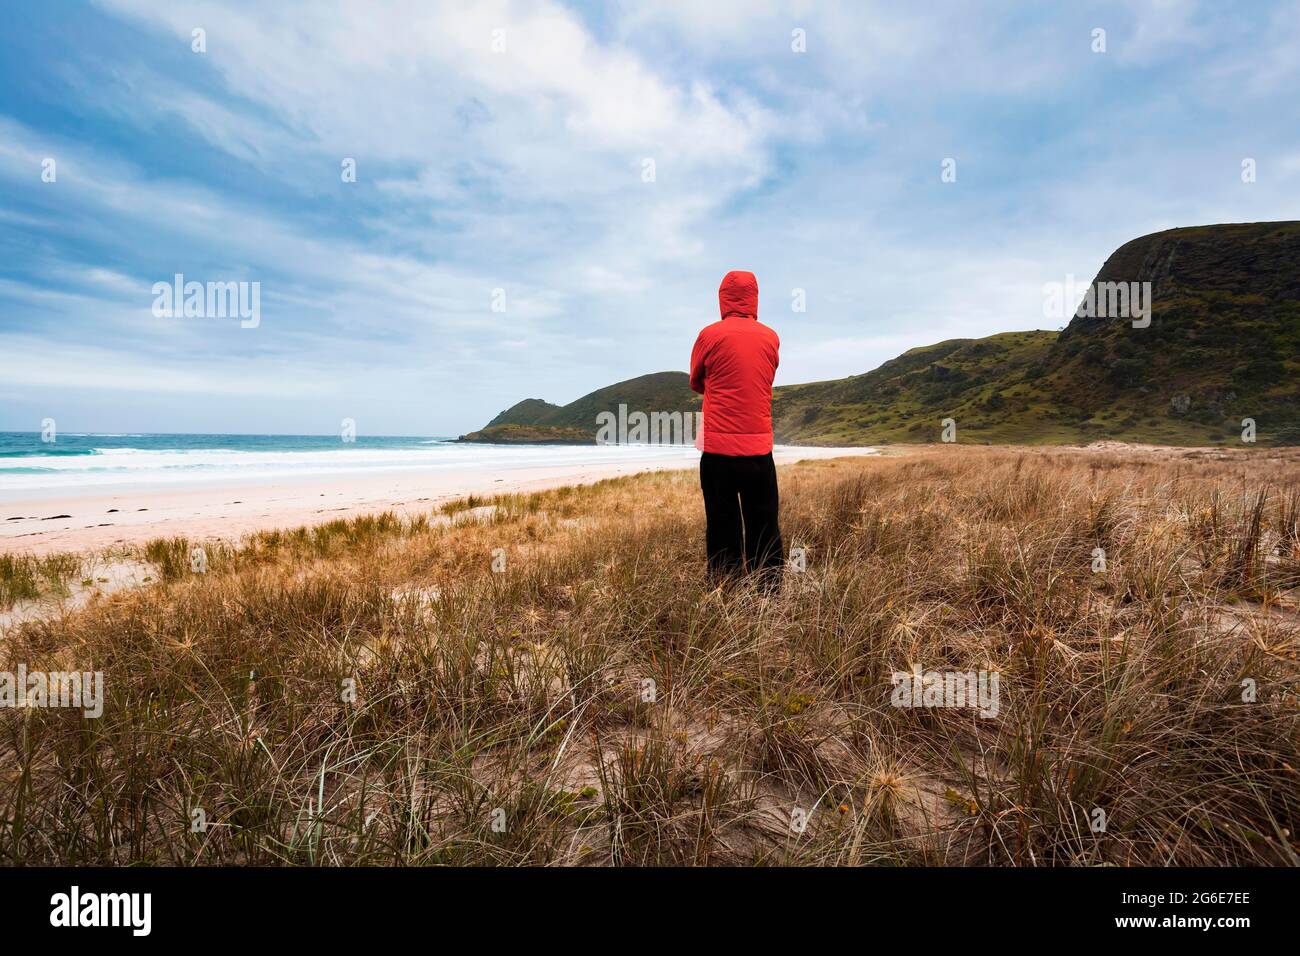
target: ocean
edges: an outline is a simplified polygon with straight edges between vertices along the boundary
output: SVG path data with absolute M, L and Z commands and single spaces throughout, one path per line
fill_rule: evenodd
M 42 442 L 40 433 L 0 432 L 0 497 L 14 498 L 64 491 L 116 491 L 125 486 L 190 485 L 197 486 L 331 476 L 350 476 L 403 471 L 508 470 L 546 465 L 578 465 L 610 462 L 679 460 L 688 463 L 699 457 L 694 448 L 681 446 L 552 446 L 460 444 L 447 437 L 357 436 L 353 442 L 343 442 L 339 435 L 100 434 L 59 432 L 54 443 Z

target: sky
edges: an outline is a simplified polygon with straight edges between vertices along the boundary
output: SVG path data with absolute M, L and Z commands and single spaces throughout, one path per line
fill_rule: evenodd
M 782 336 L 778 385 L 861 374 L 915 345 L 1064 324 L 1044 313 L 1044 284 L 1088 280 L 1123 241 L 1174 226 L 1300 218 L 1300 2 L 1144 0 L 1104 3 L 645 2 L 179 2 L 175 0 L 23 0 L 8 6 L 0 44 L 0 430 L 37 431 L 52 417 L 61 431 L 331 434 L 352 417 L 360 434 L 460 435 L 527 396 L 565 403 L 619 379 L 686 366 L 697 330 L 717 317 L 717 284 L 728 269 L 753 270 L 760 284 L 760 317 Z M 159 285 L 241 282 L 260 296 L 256 321 L 160 308 Z

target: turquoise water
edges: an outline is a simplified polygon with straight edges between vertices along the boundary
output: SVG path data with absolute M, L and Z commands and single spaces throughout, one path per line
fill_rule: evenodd
M 282 452 L 351 451 L 363 452 L 380 449 L 423 449 L 432 444 L 450 441 L 449 437 L 356 436 L 354 442 L 344 443 L 339 435 L 244 435 L 186 434 L 56 433 L 52 442 L 43 442 L 39 432 L 0 432 L 0 475 L 25 469 L 48 470 L 50 460 L 74 456 L 111 456 L 115 454 L 174 452 L 192 453 L 211 452 L 272 453 Z M 17 463 L 24 459 L 32 459 L 30 466 Z

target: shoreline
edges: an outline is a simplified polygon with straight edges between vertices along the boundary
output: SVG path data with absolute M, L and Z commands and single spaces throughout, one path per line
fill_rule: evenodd
M 448 501 L 472 495 L 486 496 L 537 491 L 653 471 L 696 468 L 697 456 L 678 459 L 587 462 L 495 469 L 489 464 L 450 472 L 412 469 L 368 476 L 340 474 L 261 482 L 235 481 L 182 488 L 146 484 L 59 494 L 36 494 L 0 501 L 0 552 L 41 556 L 62 552 L 84 553 L 142 544 L 155 538 L 181 536 L 197 540 L 234 540 L 258 531 L 315 524 L 389 510 L 402 516 L 431 511 Z M 840 448 L 777 446 L 773 452 L 778 465 L 801 460 L 880 454 L 875 447 Z

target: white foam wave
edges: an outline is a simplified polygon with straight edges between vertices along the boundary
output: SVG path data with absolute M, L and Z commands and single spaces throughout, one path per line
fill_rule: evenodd
M 229 481 L 263 481 L 423 470 L 438 471 L 487 467 L 502 471 L 546 465 L 566 466 L 617 461 L 695 460 L 699 455 L 693 448 L 680 446 L 498 446 L 474 444 L 436 443 L 417 448 L 368 448 L 355 446 L 328 450 L 297 451 L 210 449 L 175 449 L 101 448 L 98 454 L 32 458 L 0 457 L 0 494 L 36 490 L 80 489 L 101 486 L 176 484 L 223 484 Z

